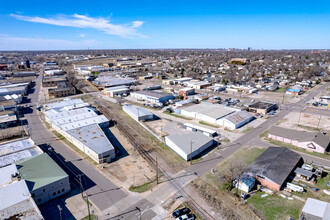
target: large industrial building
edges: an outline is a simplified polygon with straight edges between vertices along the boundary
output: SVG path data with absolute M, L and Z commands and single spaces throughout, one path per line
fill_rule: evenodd
M 109 127 L 109 120 L 103 115 L 98 115 L 93 108 L 86 106 L 82 100 L 78 99 L 75 100 L 71 99 L 67 99 L 63 101 L 46 105 L 44 110 L 46 121 L 59 133 L 76 146 L 88 156 L 98 163 L 110 162 L 111 160 L 115 158 L 115 149 L 101 128 Z
M 166 102 L 172 99 L 174 99 L 174 97 L 172 94 L 163 92 L 159 92 L 143 90 L 144 91 L 140 91 L 132 92 L 131 95 L 132 97 L 138 100 L 141 100 L 146 101 L 152 103 L 161 103 Z
M 165 142 L 168 147 L 169 147 L 186 161 L 190 160 L 191 157 L 194 158 L 201 153 L 210 147 L 214 144 L 214 140 L 211 138 L 199 132 L 188 132 L 190 133 L 180 134 L 176 134 L 170 135 L 165 137 Z
M 128 78 L 117 78 L 109 76 L 104 76 L 102 77 L 98 77 L 98 78 L 94 80 L 94 84 L 99 87 L 104 88 L 118 86 L 129 86 L 134 84 L 136 82 L 132 79 Z
M 36 203 L 39 205 L 44 203 L 50 200 L 58 197 L 63 195 L 67 193 L 71 190 L 70 185 L 69 178 L 68 174 L 64 171 L 45 153 L 29 158 L 28 158 L 16 163 L 20 177 L 24 179 L 26 182 L 29 190 Z
M 206 122 L 214 124 L 221 124 L 220 119 L 221 119 L 239 110 L 216 104 L 211 104 L 203 102 L 199 104 L 192 104 L 186 107 L 183 107 L 178 110 L 178 113 L 188 117 L 197 119 Z

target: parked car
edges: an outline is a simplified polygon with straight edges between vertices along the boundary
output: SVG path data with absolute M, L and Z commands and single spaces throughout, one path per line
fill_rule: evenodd
M 177 220 L 195 220 L 195 216 L 192 214 L 185 214 L 181 216 L 177 218 L 175 219 Z
M 177 218 L 183 215 L 190 213 L 190 209 L 188 208 L 181 208 L 183 209 L 179 209 L 173 212 L 172 215 L 174 218 Z

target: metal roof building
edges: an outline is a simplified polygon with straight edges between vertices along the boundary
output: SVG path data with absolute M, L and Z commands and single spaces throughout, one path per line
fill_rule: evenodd
M 120 86 L 124 85 L 128 86 L 133 84 L 136 82 L 132 79 L 128 78 L 118 78 L 110 77 L 104 76 L 106 77 L 99 77 L 94 81 L 95 85 L 97 85 L 103 87 L 107 87 Z
M 144 90 L 140 91 L 136 91 L 131 93 L 131 96 L 136 99 L 145 101 L 153 103 L 160 103 L 165 102 L 169 100 L 174 99 L 174 97 L 172 94 L 164 92 L 159 92 L 153 91 Z
M 108 162 L 115 158 L 115 150 L 113 146 L 102 130 L 99 125 L 95 124 L 91 124 L 91 125 L 80 127 L 66 131 L 71 136 L 67 138 L 80 149 L 98 163 L 102 163 L 106 161 Z
M 306 202 L 302 210 L 301 216 L 302 217 L 298 219 L 311 220 L 326 220 L 330 219 L 330 203 L 311 198 L 307 198 Z
M 39 147 L 35 145 L 31 138 L 27 139 L 23 139 L 15 141 L 10 142 L 0 145 L 0 167 L 6 166 L 20 160 L 34 156 L 42 153 L 42 151 Z
M 141 107 L 130 105 L 124 105 L 123 107 L 123 111 L 127 113 L 129 115 L 134 119 L 137 121 L 144 120 L 152 120 L 154 116 L 154 114 L 150 112 L 146 109 Z
M 103 115 L 98 115 L 93 109 L 85 107 L 77 108 L 73 109 L 67 107 L 72 106 L 72 99 L 65 103 L 70 105 L 65 105 L 62 103 L 55 105 L 50 105 L 56 109 L 51 109 L 45 112 L 46 117 L 46 121 L 50 123 L 53 128 L 67 139 L 95 161 L 98 163 L 109 162 L 115 158 L 115 150 L 113 146 L 108 139 L 102 129 L 103 128 L 109 126 L 109 120 Z M 80 100 L 75 105 L 79 105 L 84 106 L 85 103 Z
M 2 187 L 11 183 L 12 181 L 13 183 L 13 179 L 12 175 L 14 175 L 18 172 L 15 164 L 13 164 L 0 168 L 0 187 Z
M 32 198 L 30 193 L 24 180 L 20 180 L 12 183 L 6 186 L 0 188 L 0 219 L 17 219 L 18 215 L 20 220 L 39 220 L 43 219 L 39 209 Z
M 192 133 L 182 134 L 176 134 L 170 135 L 165 137 L 165 142 L 167 146 L 168 146 L 180 156 L 187 161 L 191 159 L 191 155 L 193 159 L 195 157 L 213 145 L 214 141 L 212 138 L 206 136 L 199 132 L 190 132 Z M 192 145 L 191 144 L 192 141 Z
M 28 189 L 31 193 L 37 204 L 42 204 L 48 201 L 64 194 L 70 191 L 70 185 L 69 178 L 68 174 L 59 167 L 52 159 L 48 154 L 45 153 L 29 158 L 23 160 L 16 163 L 18 171 L 21 177 L 26 181 Z
M 216 104 L 212 104 L 203 102 L 199 104 L 193 104 L 189 106 L 181 108 L 181 114 L 189 117 L 197 119 L 214 124 L 220 124 L 219 118 L 220 119 L 237 111 L 237 109 L 229 108 L 223 105 Z
M 62 101 L 55 102 L 53 103 L 45 104 L 44 107 L 45 110 L 54 109 L 60 109 L 67 106 L 73 106 L 79 104 L 83 104 L 84 102 L 83 100 L 79 99 L 66 98 Z
M 205 135 L 211 137 L 215 137 L 217 134 L 217 132 L 213 130 L 206 128 L 196 125 L 188 123 L 184 123 L 186 124 L 183 124 L 183 127 L 188 130 L 195 132 L 200 132 Z
M 246 111 L 242 110 L 244 111 L 238 111 L 225 117 L 221 119 L 220 120 L 220 125 L 228 128 L 233 130 L 243 126 L 244 125 L 255 119 L 255 117 Z

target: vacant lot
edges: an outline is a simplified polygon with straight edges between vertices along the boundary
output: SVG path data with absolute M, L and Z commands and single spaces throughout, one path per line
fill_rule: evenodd
M 288 128 L 301 130 L 310 131 L 315 131 L 319 130 L 326 131 L 330 131 L 330 116 L 321 116 L 314 114 L 295 112 L 291 112 L 277 124 L 283 127 Z
M 281 219 L 285 219 L 289 216 L 295 218 L 293 219 L 298 219 L 299 215 L 304 204 L 304 203 L 298 200 L 288 200 L 287 198 L 283 198 L 280 196 L 271 196 L 269 195 L 263 198 L 260 197 L 266 193 L 260 192 L 256 192 L 252 197 L 247 200 L 247 204 L 250 206 L 259 213 L 259 214 L 263 219 L 272 220 L 276 219 L 280 220 Z

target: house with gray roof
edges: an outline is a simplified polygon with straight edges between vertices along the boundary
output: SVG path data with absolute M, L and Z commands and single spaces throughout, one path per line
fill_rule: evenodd
M 253 177 L 263 186 L 272 190 L 279 191 L 286 183 L 290 176 L 294 176 L 294 172 L 297 167 L 303 164 L 303 160 L 300 155 L 284 147 L 269 147 L 254 161 L 245 169 L 245 172 Z
M 299 147 L 309 151 L 321 153 L 329 152 L 330 148 L 330 137 L 323 134 L 319 132 L 309 132 L 285 128 L 274 126 L 269 130 L 268 137 L 268 138 L 291 144 L 297 147 Z

